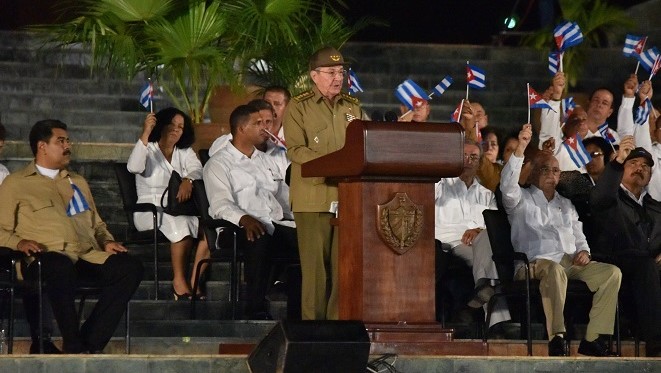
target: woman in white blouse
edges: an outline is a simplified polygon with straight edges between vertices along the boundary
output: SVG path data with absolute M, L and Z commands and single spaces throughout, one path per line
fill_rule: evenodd
M 143 131 L 130 156 L 127 165 L 128 170 L 136 175 L 136 184 L 139 203 L 150 203 L 160 207 L 161 196 L 167 187 L 172 171 L 176 170 L 183 178 L 177 197 L 180 202 L 186 201 L 192 197 L 193 180 L 202 178 L 202 166 L 191 146 L 194 141 L 194 135 L 190 117 L 180 110 L 171 107 L 162 110 L 155 114 L 148 114 L 143 124 Z M 195 262 L 191 278 L 194 278 L 196 265 L 201 260 L 209 257 L 209 249 L 203 233 L 200 232 L 198 218 L 193 216 L 172 216 L 159 211 L 158 220 L 158 228 L 171 242 L 171 258 L 173 270 L 172 292 L 175 300 L 188 299 L 192 296 L 190 283 L 186 278 L 186 258 L 198 235 L 202 238 L 197 243 Z M 152 229 L 153 222 L 151 212 L 135 212 L 134 217 L 136 228 L 141 231 Z M 195 295 L 203 297 L 200 293 Z

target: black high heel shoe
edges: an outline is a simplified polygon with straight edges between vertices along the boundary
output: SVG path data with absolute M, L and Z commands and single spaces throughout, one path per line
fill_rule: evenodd
M 191 298 L 191 294 L 187 293 L 179 294 L 175 291 L 174 286 L 171 289 L 173 296 L 173 297 L 175 301 L 184 300 L 190 300 Z

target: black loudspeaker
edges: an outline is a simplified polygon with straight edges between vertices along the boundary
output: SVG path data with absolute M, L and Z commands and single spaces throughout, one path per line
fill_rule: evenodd
M 253 373 L 315 373 L 319 372 L 330 373 L 361 373 L 366 371 L 370 348 L 370 340 L 364 324 L 360 321 L 291 321 L 283 320 L 277 324 L 257 346 L 248 358 L 249 369 Z

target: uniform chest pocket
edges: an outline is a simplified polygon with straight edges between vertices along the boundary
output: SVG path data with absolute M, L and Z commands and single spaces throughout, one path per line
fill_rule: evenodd
M 55 207 L 55 206 L 52 200 L 48 199 L 44 200 L 32 201 L 29 202 L 29 207 L 32 213 L 41 213 L 49 211 Z

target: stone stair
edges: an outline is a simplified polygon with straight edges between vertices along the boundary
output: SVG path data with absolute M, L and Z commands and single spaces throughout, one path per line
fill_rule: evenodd
M 70 126 L 70 133 L 74 142 L 72 170 L 81 174 L 88 180 L 101 215 L 118 241 L 124 239 L 127 226 L 111 162 L 125 162 L 139 134 L 145 111 L 137 102 L 138 91 L 143 81 L 139 77 L 130 82 L 120 77 L 109 75 L 89 76 L 89 55 L 82 49 L 76 47 L 60 50 L 45 46 L 29 33 L 0 31 L 0 119 L 9 133 L 1 160 L 11 171 L 20 168 L 32 159 L 27 140 L 29 129 L 38 120 L 49 118 L 61 119 Z M 366 112 L 394 110 L 399 107 L 393 93 L 397 84 L 410 77 L 429 91 L 448 73 L 456 80 L 442 98 L 432 101 L 432 121 L 446 121 L 458 102 L 465 94 L 464 76 L 466 59 L 487 71 L 487 90 L 471 92 L 470 99 L 484 103 L 493 125 L 509 128 L 517 127 L 526 120 L 525 82 L 529 82 L 538 90 L 543 90 L 549 78 L 545 55 L 537 51 L 510 47 L 496 47 L 349 43 L 342 52 L 351 60 L 366 92 L 359 95 Z M 275 321 L 229 321 L 230 307 L 228 300 L 228 268 L 226 264 L 215 264 L 208 285 L 209 301 L 198 303 L 198 320 L 188 320 L 189 306 L 187 302 L 172 302 L 169 292 L 171 276 L 168 246 L 164 245 L 159 252 L 161 283 L 158 302 L 154 300 L 153 287 L 152 253 L 150 247 L 131 248 L 132 252 L 144 259 L 146 274 L 131 304 L 131 326 L 137 353 L 168 353 L 177 348 L 187 352 L 216 353 L 219 341 L 228 340 L 258 341 L 274 326 Z M 582 81 L 585 89 L 602 85 L 620 86 L 630 61 L 620 58 L 620 52 L 615 50 L 595 50 L 587 70 L 593 73 Z M 477 338 L 474 325 L 448 325 L 456 328 L 457 338 Z M 286 301 L 271 301 L 271 312 L 277 319 L 286 316 Z M 18 340 L 26 343 L 29 334 L 19 306 Z M 122 329 L 120 325 L 109 351 L 120 352 Z M 535 325 L 535 336 L 542 339 L 543 325 Z M 157 96 L 157 107 L 165 107 L 167 100 Z M 86 311 L 95 303 L 91 300 Z

